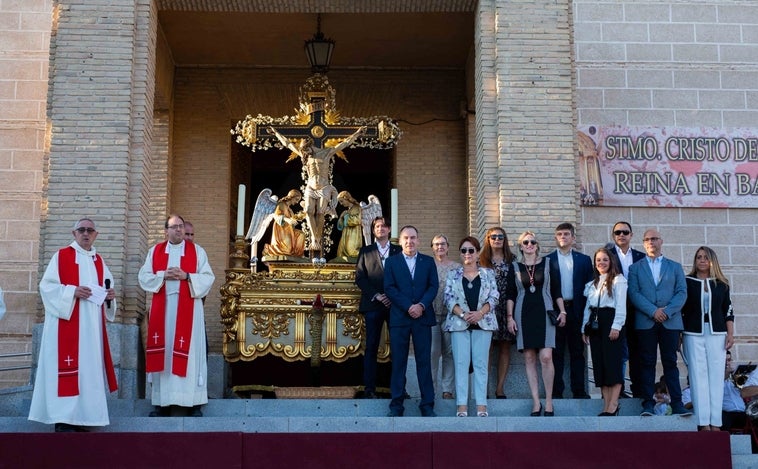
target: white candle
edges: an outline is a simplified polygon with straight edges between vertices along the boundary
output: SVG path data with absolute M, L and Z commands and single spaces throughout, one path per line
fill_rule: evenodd
M 392 188 L 391 191 L 391 238 L 397 239 L 398 235 L 398 192 L 397 188 Z
M 244 227 L 245 205 L 245 200 L 246 186 L 240 183 L 238 191 L 237 220 L 237 225 L 236 236 L 244 236 Z

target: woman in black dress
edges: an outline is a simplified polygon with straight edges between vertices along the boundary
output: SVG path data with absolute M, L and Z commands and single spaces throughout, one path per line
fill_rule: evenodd
M 513 262 L 514 275 L 510 276 L 507 292 L 507 319 L 509 331 L 516 335 L 518 350 L 524 352 L 527 376 L 533 403 L 531 416 L 538 416 L 542 414 L 543 408 L 539 398 L 537 363 L 539 358 L 543 383 L 546 393 L 544 416 L 554 416 L 554 409 L 552 399 L 552 391 L 555 371 L 552 360 L 552 349 L 555 345 L 555 326 L 548 318 L 547 311 L 553 311 L 553 303 L 559 306 L 558 327 L 565 325 L 566 317 L 561 291 L 559 267 L 550 263 L 548 259 L 539 256 L 539 245 L 533 232 L 527 230 L 518 237 L 518 247 L 521 253 L 522 262 Z

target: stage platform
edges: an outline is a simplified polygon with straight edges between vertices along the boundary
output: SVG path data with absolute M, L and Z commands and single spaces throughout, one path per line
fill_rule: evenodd
M 599 467 L 659 467 L 758 468 L 758 455 L 751 455 L 750 437 L 722 432 L 697 432 L 694 417 L 639 417 L 640 403 L 635 399 L 622 400 L 620 417 L 596 417 L 602 406 L 599 400 L 555 400 L 556 417 L 530 417 L 530 400 L 516 399 L 488 401 L 489 417 L 454 418 L 455 404 L 451 399 L 436 401 L 437 418 L 420 417 L 417 397 L 406 401 L 406 417 L 387 417 L 388 399 L 358 400 L 213 399 L 203 409 L 204 417 L 146 417 L 152 407 L 146 400 L 110 400 L 111 424 L 88 433 L 54 434 L 52 426 L 26 420 L 31 395 L 28 391 L 0 396 L 0 467 L 291 467 L 328 468 L 343 467 L 476 468 L 527 467 L 544 468 Z

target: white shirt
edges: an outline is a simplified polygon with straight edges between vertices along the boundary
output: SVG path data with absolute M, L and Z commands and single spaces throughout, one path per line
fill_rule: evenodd
M 573 300 L 573 254 L 571 250 L 567 254 L 563 254 L 560 250 L 556 250 L 561 277 L 561 286 L 562 300 L 569 301 Z
M 629 268 L 633 263 L 633 258 L 632 251 L 631 247 L 627 249 L 626 255 L 620 250 L 622 249 L 615 245 L 616 252 L 618 256 L 620 262 L 624 277 L 628 277 Z

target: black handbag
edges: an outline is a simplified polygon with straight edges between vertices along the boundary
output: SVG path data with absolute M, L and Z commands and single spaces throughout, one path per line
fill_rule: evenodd
M 546 312 L 549 319 L 552 325 L 556 326 L 558 323 L 559 314 L 557 311 L 553 310 L 547 310 Z
M 600 299 L 602 292 L 603 286 L 601 286 L 601 289 L 598 295 L 597 307 L 590 307 L 590 313 L 589 320 L 587 324 L 585 324 L 583 333 L 587 336 L 591 336 L 595 335 L 599 333 L 599 329 L 598 315 L 599 309 Z

